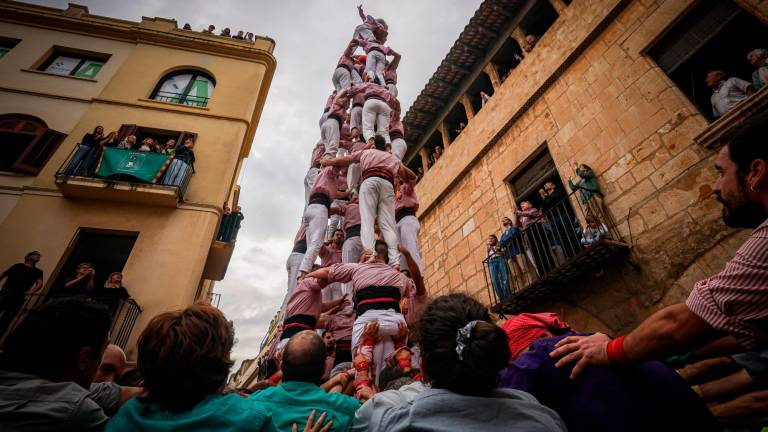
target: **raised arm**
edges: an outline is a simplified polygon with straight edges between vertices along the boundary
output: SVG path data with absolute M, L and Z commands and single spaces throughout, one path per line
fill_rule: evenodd
M 349 166 L 353 161 L 353 156 L 344 156 L 342 157 L 338 157 L 331 159 L 324 159 L 320 162 L 322 167 L 330 166 L 343 167 Z
M 407 167 L 401 163 L 399 168 L 398 170 L 398 174 L 403 180 L 407 181 L 411 181 L 416 179 L 416 175 Z
M 358 9 L 359 16 L 363 22 L 366 22 L 366 16 L 363 10 L 362 5 L 358 5 L 357 9 Z
M 319 269 L 318 269 L 306 275 L 306 277 L 313 277 L 327 282 L 329 278 L 330 267 L 324 267 Z
M 359 43 L 357 39 L 352 39 L 345 50 L 343 55 L 346 57 L 350 57 Z
M 389 51 L 390 55 L 394 57 L 392 61 L 388 64 L 388 69 L 393 70 L 397 70 L 401 57 L 401 55 L 395 51 L 390 48 Z
M 422 296 L 427 293 L 423 278 L 423 277 L 417 264 L 408 250 L 402 244 L 398 244 L 398 249 L 405 259 L 408 266 L 408 269 L 416 287 L 416 296 Z

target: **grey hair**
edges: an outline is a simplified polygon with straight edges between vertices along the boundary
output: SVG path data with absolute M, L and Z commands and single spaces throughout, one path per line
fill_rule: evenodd
M 748 57 L 754 55 L 764 59 L 768 59 L 768 50 L 763 48 L 757 48 L 748 53 Z
M 706 75 L 713 75 L 717 76 L 722 79 L 725 79 L 726 77 L 726 76 L 725 72 L 718 70 L 713 70 L 715 71 L 711 71 Z

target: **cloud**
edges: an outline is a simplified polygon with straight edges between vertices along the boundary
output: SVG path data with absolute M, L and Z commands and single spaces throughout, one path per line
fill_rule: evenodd
M 197 31 L 213 23 L 218 30 L 228 27 L 269 36 L 276 41 L 277 69 L 252 148 L 241 179 L 241 203 L 245 218 L 225 280 L 216 284 L 215 291 L 221 293 L 220 307 L 235 324 L 238 341 L 232 356 L 237 360 L 255 356 L 276 310 L 283 299 L 286 287 L 285 260 L 290 252 L 303 207 L 303 178 L 308 167 L 311 150 L 319 137 L 318 120 L 327 97 L 332 89 L 331 78 L 336 62 L 350 39 L 354 28 L 360 22 L 353 2 L 340 0 L 275 1 L 219 0 L 158 1 L 154 0 L 76 0 L 94 14 L 138 21 L 144 16 L 175 18 L 181 26 L 187 22 Z M 364 2 L 366 13 L 386 19 L 390 33 L 388 44 L 403 55 L 398 72 L 399 99 L 405 112 L 431 76 L 479 5 L 481 0 L 379 0 Z M 66 9 L 68 0 L 39 1 L 33 2 Z

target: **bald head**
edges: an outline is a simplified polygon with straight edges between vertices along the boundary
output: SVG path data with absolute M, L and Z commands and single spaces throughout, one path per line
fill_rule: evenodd
M 326 349 L 322 339 L 316 332 L 309 330 L 305 330 L 291 337 L 286 346 L 283 352 L 282 365 L 283 381 L 294 381 L 307 382 L 316 384 L 320 383 L 325 367 Z
M 113 382 L 119 379 L 122 375 L 126 367 L 127 360 L 124 351 L 118 346 L 114 344 L 109 344 L 105 350 L 100 364 L 94 379 L 95 383 L 104 382 Z

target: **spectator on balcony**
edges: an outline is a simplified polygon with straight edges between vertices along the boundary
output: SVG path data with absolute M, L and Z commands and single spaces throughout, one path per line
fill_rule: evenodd
M 457 136 L 461 134 L 465 128 L 466 126 L 467 125 L 463 122 L 460 122 L 456 130 L 455 131 Z
M 174 156 L 175 154 L 175 145 L 176 143 L 174 139 L 168 139 L 164 147 L 160 153 L 165 154 L 169 156 Z
M 510 271 L 512 277 L 520 281 L 522 285 L 526 285 L 534 280 L 528 269 L 529 269 L 525 254 L 522 253 L 522 242 L 519 228 L 517 228 L 510 218 L 504 217 L 502 220 L 502 235 L 499 242 L 501 248 L 507 261 Z
M 64 284 L 64 294 L 69 295 L 90 295 L 93 293 L 94 289 L 95 267 L 91 264 L 86 262 L 77 265 L 76 274 L 67 279 Z
M 766 62 L 768 59 L 768 50 L 762 48 L 758 48 L 750 52 L 747 57 L 748 62 L 756 68 L 752 75 L 752 86 L 756 91 L 762 89 L 768 81 L 768 66 Z
M 136 144 L 136 136 L 132 135 L 128 135 L 122 140 L 120 142 L 117 146 L 118 149 L 132 149 Z
M 218 234 L 217 236 L 217 240 L 222 241 L 227 241 L 228 235 L 229 222 L 231 213 L 231 209 L 229 205 L 225 202 L 223 206 L 223 213 L 219 228 Z
M 123 405 L 107 426 L 107 431 L 152 430 L 178 430 L 193 431 L 216 430 L 272 430 L 269 412 L 263 404 L 253 399 L 245 398 L 235 393 L 221 394 L 233 363 L 230 354 L 234 341 L 234 330 L 231 324 L 218 309 L 209 305 L 197 304 L 180 311 L 167 312 L 154 317 L 141 334 L 138 341 L 138 366 L 143 376 L 148 395 L 144 398 L 134 398 Z
M 423 178 L 424 174 L 424 169 L 422 166 L 418 166 L 416 175 L 417 173 L 416 183 L 419 183 L 422 178 Z
M 530 53 L 538 42 L 538 38 L 534 35 L 530 34 L 525 37 L 525 42 L 523 46 L 523 50 L 527 53 Z
M 253 43 L 254 41 L 254 34 L 250 32 L 249 31 L 246 35 L 246 39 L 250 42 Z
M 241 227 L 242 220 L 244 220 L 244 215 L 242 214 L 242 210 L 240 206 L 236 206 L 234 210 L 230 215 L 230 223 L 228 241 L 234 241 L 237 239 L 238 233 Z
M 195 155 L 193 150 L 195 142 L 190 138 L 184 140 L 183 145 L 176 148 L 174 158 L 165 175 L 163 182 L 164 185 L 178 186 L 182 185 L 190 170 L 194 172 Z
M 431 162 L 433 166 L 438 160 L 439 160 L 443 153 L 443 149 L 440 145 L 436 146 L 435 147 L 431 156 Z
M 110 315 L 114 320 L 124 300 L 131 298 L 126 288 L 122 285 L 123 275 L 121 272 L 114 272 L 110 274 L 105 282 L 103 287 L 94 289 L 94 297 L 106 305 L 110 311 Z
M 160 154 L 164 154 L 165 147 L 155 140 L 153 140 L 151 148 L 151 152 Z
M 526 253 L 530 261 L 534 263 L 539 276 L 542 276 L 550 271 L 554 266 L 554 262 L 549 250 L 548 232 L 545 227 L 546 219 L 540 210 L 534 207 L 530 201 L 522 201 L 520 205 L 521 210 L 516 210 L 514 213 L 519 223 L 526 234 Z
M 601 219 L 605 219 L 603 203 L 603 194 L 599 186 L 594 170 L 586 164 L 580 164 L 576 163 L 575 168 L 576 175 L 581 178 L 575 183 L 570 179 L 568 181 L 569 188 L 573 191 L 579 191 L 581 203 L 585 205 L 592 214 Z
M 244 35 L 244 31 L 240 30 L 234 37 L 233 35 L 233 39 L 243 40 L 245 39 Z
M 718 118 L 727 113 L 748 96 L 754 92 L 754 89 L 750 83 L 741 79 L 734 77 L 726 79 L 726 74 L 721 71 L 710 71 L 706 77 L 706 83 L 712 90 L 711 103 L 714 117 Z
M 485 106 L 486 103 L 490 100 L 490 96 L 486 93 L 483 91 L 481 91 L 480 94 L 481 104 L 481 108 Z
M 586 221 L 587 225 L 584 229 L 582 236 L 581 243 L 582 245 L 587 246 L 591 245 L 597 242 L 604 236 L 608 235 L 608 230 L 606 226 L 598 221 L 595 217 L 591 215 L 586 215 Z
M 80 145 L 65 168 L 64 173 L 68 175 L 85 176 L 90 175 L 95 161 L 99 154 L 101 146 L 113 136 L 104 137 L 104 127 L 100 125 L 95 127 L 94 131 L 90 133 L 86 133 L 81 140 Z
M 491 234 L 488 238 L 487 243 L 487 259 L 490 276 L 495 291 L 498 297 L 499 301 L 503 301 L 511 297 L 509 273 L 504 253 L 500 247 L 498 239 L 496 235 Z
M 153 149 L 155 145 L 155 140 L 151 138 L 144 138 L 139 148 L 138 149 L 139 152 L 148 152 L 153 151 Z
M 106 348 L 102 356 L 100 363 L 93 381 L 94 383 L 109 382 L 114 382 L 119 381 L 126 368 L 127 359 L 124 351 L 119 346 L 110 343 Z
M 24 263 L 16 263 L 0 274 L 0 281 L 6 279 L 5 283 L 0 291 L 0 331 L 0 338 L 5 333 L 22 307 L 25 301 L 26 293 L 35 294 L 42 288 L 43 276 L 43 271 L 36 267 L 41 258 L 41 254 L 37 251 L 33 251 L 24 256 Z
M 26 431 L 60 430 L 75 431 L 101 431 L 108 420 L 103 408 L 92 399 L 89 390 L 107 343 L 111 320 L 103 306 L 82 298 L 65 298 L 51 301 L 41 309 L 31 309 L 25 320 L 11 333 L 6 341 L 0 367 L 0 417 L 3 430 Z
M 226 27 L 220 32 L 220 36 L 227 37 L 231 37 L 231 32 L 230 28 Z
M 333 423 L 333 430 L 347 431 L 360 402 L 353 398 L 339 393 L 328 393 L 319 387 L 325 366 L 326 358 L 326 347 L 318 334 L 310 330 L 304 330 L 291 337 L 287 343 L 283 352 L 281 369 L 283 376 L 282 384 L 254 393 L 247 400 L 259 403 L 272 413 L 272 419 L 277 430 L 288 431 L 293 424 L 303 424 L 313 410 L 324 411 Z

